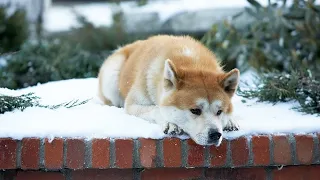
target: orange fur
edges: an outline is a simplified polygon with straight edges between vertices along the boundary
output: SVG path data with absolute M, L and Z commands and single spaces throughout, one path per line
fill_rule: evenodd
M 142 81 L 141 86 L 142 89 L 146 89 L 146 81 L 144 80 L 147 76 L 147 69 L 149 68 L 150 62 L 158 56 L 169 59 L 171 60 L 176 68 L 178 77 L 180 80 L 178 88 L 181 90 L 165 102 L 164 105 L 174 105 L 181 108 L 191 108 L 194 104 L 196 98 L 207 98 L 210 100 L 216 99 L 218 95 L 223 99 L 224 109 L 229 113 L 232 109 L 230 100 L 223 91 L 220 85 L 221 76 L 224 76 L 224 72 L 220 66 L 215 55 L 201 44 L 188 36 L 181 37 L 158 35 L 160 36 L 155 36 L 135 44 L 123 47 L 120 51 L 126 53 L 128 58 L 123 66 L 120 75 L 120 89 L 122 97 L 125 99 L 135 79 Z M 193 47 L 199 56 L 193 58 L 182 55 L 180 49 L 185 46 Z M 162 79 L 162 74 L 159 74 L 159 79 L 155 80 L 154 84 L 160 84 Z M 188 89 L 185 91 L 182 89 Z
M 99 96 L 106 104 L 124 107 L 127 113 L 140 117 L 149 121 L 154 122 L 164 126 L 164 129 L 169 128 L 183 126 L 195 141 L 201 144 L 205 144 L 209 142 L 205 140 L 212 136 L 206 134 L 215 131 L 221 133 L 224 128 L 237 128 L 237 125 L 231 120 L 223 120 L 223 118 L 229 118 L 233 110 L 231 99 L 238 85 L 239 71 L 235 69 L 229 72 L 225 72 L 220 65 L 215 55 L 207 48 L 199 42 L 188 36 L 179 36 L 159 35 L 143 40 L 137 41 L 120 48 L 109 57 L 102 66 L 99 73 Z M 206 107 L 200 107 L 199 102 L 207 104 L 207 108 L 203 110 L 205 114 L 198 117 L 190 113 L 190 109 Z M 188 125 L 182 124 L 172 125 L 172 123 L 182 123 L 183 118 L 191 119 L 197 121 L 197 125 L 190 121 L 184 123 Z M 220 110 L 225 114 L 222 118 L 215 114 Z M 196 126 L 194 133 L 191 126 Z M 170 122 L 170 118 L 174 119 L 174 122 Z M 214 143 L 219 144 L 221 139 Z

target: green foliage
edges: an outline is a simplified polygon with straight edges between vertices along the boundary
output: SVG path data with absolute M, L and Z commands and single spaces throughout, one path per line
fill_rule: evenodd
M 25 11 L 21 9 L 18 9 L 11 14 L 7 14 L 7 6 L 0 6 L 0 54 L 13 51 L 17 51 L 23 43 L 28 37 L 28 25 Z
M 2 114 L 6 112 L 12 111 L 16 109 L 23 110 L 28 107 L 32 107 L 37 105 L 39 97 L 33 95 L 33 93 L 28 93 L 30 94 L 26 94 L 19 96 L 13 96 L 1 95 L 0 93 L 0 114 Z
M 58 41 L 42 41 L 38 43 L 26 43 L 19 52 L 13 54 L 8 58 L 6 66 L 0 68 L 0 87 L 5 87 L 13 89 L 31 86 L 40 83 L 46 83 L 44 82 L 74 78 L 81 78 L 96 77 L 101 64 L 106 56 L 108 52 L 95 53 L 91 53 L 82 49 L 78 46 L 72 46 L 69 44 Z
M 77 15 L 78 22 L 81 27 L 73 28 L 68 32 L 50 35 L 48 39 L 58 39 L 72 45 L 76 45 L 83 49 L 93 53 L 98 52 L 109 50 L 114 50 L 123 45 L 148 36 L 150 34 L 129 34 L 125 32 L 120 22 L 122 17 L 122 13 L 121 12 L 114 14 L 113 18 L 114 24 L 110 27 L 103 27 L 105 26 L 97 27 L 95 26 L 84 17 L 81 15 Z
M 314 79 L 320 78 L 320 6 L 311 1 L 296 0 L 288 7 L 285 0 L 279 1 L 284 4 L 272 3 L 269 0 L 269 5 L 265 7 L 254 0 L 247 0 L 252 5 L 233 17 L 231 21 L 226 20 L 220 23 L 215 24 L 212 28 L 201 40 L 216 53 L 221 59 L 228 70 L 236 67 L 243 71 L 249 68 L 253 67 L 261 73 L 260 77 L 257 80 L 256 88 L 247 90 L 239 89 L 238 95 L 249 98 L 256 98 L 260 101 L 265 101 L 274 103 L 294 100 L 298 101 L 300 105 L 297 109 L 303 112 L 313 114 L 320 114 L 320 83 Z M 300 69 L 309 69 L 309 71 L 300 71 Z
M 142 6 L 147 4 L 148 2 L 148 0 L 138 0 L 137 2 L 139 6 Z
M 78 19 L 81 26 L 77 28 L 73 28 L 70 32 L 55 34 L 45 37 L 40 38 L 38 42 L 25 42 L 20 51 L 12 54 L 6 57 L 8 63 L 3 67 L 0 66 L 0 87 L 6 87 L 11 89 L 22 88 L 45 82 L 76 78 L 80 78 L 97 77 L 100 66 L 106 57 L 115 49 L 122 45 L 143 37 L 148 35 L 129 35 L 124 32 L 119 22 L 122 13 L 114 15 L 115 25 L 111 27 L 96 27 L 82 16 L 78 16 Z
M 12 96 L 4 95 L 0 94 L 0 114 L 4 114 L 5 112 L 9 112 L 17 109 L 21 111 L 29 107 L 39 107 L 52 109 L 56 109 L 62 107 L 68 108 L 72 108 L 86 103 L 90 100 L 80 101 L 76 100 L 56 105 L 41 105 L 39 102 L 39 97 L 34 95 L 34 93 L 27 93 L 29 94 L 25 94 L 18 96 Z
M 316 114 L 320 115 L 320 82 L 318 81 L 312 76 L 311 71 L 292 71 L 290 74 L 286 73 L 274 72 L 263 74 L 257 79 L 256 88 L 248 90 L 243 90 L 239 89 L 238 94 L 241 96 L 248 98 L 258 98 L 259 101 L 265 101 L 274 103 L 281 102 L 285 102 L 289 101 L 294 100 L 298 101 L 301 106 L 296 108 L 300 111 L 311 114 Z
M 117 48 L 122 44 L 128 43 L 129 36 L 124 32 L 123 32 L 121 27 L 117 24 L 111 27 L 96 27 L 83 16 L 77 15 L 79 25 L 81 27 L 73 28 L 68 32 L 64 33 L 50 35 L 48 39 L 60 39 L 60 40 L 70 44 L 79 46 L 83 49 L 92 52 L 98 52 L 108 50 L 113 50 Z M 117 14 L 114 18 L 115 19 L 117 18 Z
M 252 6 L 247 8 L 242 12 L 234 16 L 231 21 L 226 20 L 221 23 L 214 24 L 210 31 L 206 33 L 202 40 L 205 44 L 216 52 L 226 66 L 226 69 L 231 69 L 235 67 L 245 70 L 249 67 L 254 67 L 259 71 L 275 69 L 282 71 L 290 72 L 291 67 L 295 68 L 299 67 L 309 68 L 318 78 L 320 74 L 320 6 L 311 1 L 295 0 L 293 4 L 288 7 L 285 0 L 282 0 L 283 4 L 269 2 L 268 6 L 264 7 L 254 0 L 248 0 Z

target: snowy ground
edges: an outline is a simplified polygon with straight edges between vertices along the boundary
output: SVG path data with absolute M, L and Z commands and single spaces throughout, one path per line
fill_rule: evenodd
M 77 79 L 53 82 L 48 83 L 24 89 L 14 91 L 2 88 L 0 88 L 0 94 L 14 95 L 18 95 L 22 93 L 33 92 L 38 96 L 42 97 L 42 104 L 58 104 L 75 99 L 83 100 L 90 99 L 90 102 L 84 105 L 70 109 L 62 108 L 56 110 L 52 110 L 41 108 L 28 108 L 22 112 L 18 111 L 8 112 L 0 116 L 0 137 L 12 137 L 18 139 L 25 137 L 70 137 L 101 138 L 107 137 L 116 138 L 135 138 L 140 137 L 157 139 L 165 137 L 159 126 L 147 122 L 141 119 L 132 116 L 126 115 L 122 109 L 101 105 L 95 96 L 97 91 L 97 78 L 90 78 L 88 79 Z M 279 133 L 308 133 L 320 131 L 320 118 L 312 115 L 305 115 L 290 109 L 298 104 L 295 103 L 283 103 L 275 105 L 264 103 L 258 103 L 253 100 L 246 100 L 246 104 L 241 101 L 244 99 L 236 95 L 233 100 L 235 109 L 234 115 L 238 120 L 241 127 L 241 131 L 235 132 L 227 133 L 225 138 L 235 138 L 244 135 Z M 248 79 L 250 76 L 243 75 L 242 79 Z

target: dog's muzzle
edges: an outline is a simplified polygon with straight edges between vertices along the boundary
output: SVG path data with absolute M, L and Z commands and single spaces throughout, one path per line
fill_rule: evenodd
M 221 133 L 214 129 L 210 129 L 208 133 L 208 144 L 217 144 L 215 143 L 219 142 L 220 139 L 222 135 Z

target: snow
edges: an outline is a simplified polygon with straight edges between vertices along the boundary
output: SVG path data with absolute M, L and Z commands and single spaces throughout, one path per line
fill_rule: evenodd
M 141 137 L 146 137 L 161 138 L 165 135 L 161 131 L 160 127 L 138 118 L 125 114 L 123 109 L 101 105 L 100 101 L 95 97 L 97 84 L 97 79 L 93 78 L 87 79 L 76 79 L 53 82 L 48 83 L 15 91 L 3 88 L 0 88 L 0 94 L 14 95 L 20 95 L 23 93 L 33 92 L 38 96 L 42 97 L 41 103 L 47 105 L 59 104 L 64 102 L 68 102 L 72 100 L 84 100 L 91 99 L 87 104 L 70 109 L 64 108 L 53 110 L 43 108 L 33 107 L 27 108 L 22 112 L 17 110 L 13 112 L 8 112 L 0 116 L 0 137 L 11 137 L 16 139 L 20 139 L 24 137 L 80 137 L 91 138 L 116 137 L 121 138 L 130 137 L 134 138 Z
M 65 5 L 67 6 L 58 5 L 47 7 L 44 16 L 44 28 L 49 31 L 53 32 L 58 31 L 64 31 L 68 30 L 72 27 L 76 27 L 80 24 L 77 23 L 75 14 L 72 12 L 74 11 L 88 18 L 88 20 L 97 26 L 102 26 L 100 25 L 108 26 L 112 25 L 113 21 L 112 17 L 113 13 L 117 12 L 121 9 L 123 13 L 128 15 L 138 13 L 154 13 L 158 14 L 160 21 L 163 22 L 167 21 L 170 17 L 183 12 L 190 12 L 209 9 L 213 9 L 242 8 L 250 5 L 247 0 L 228 0 L 223 1 L 213 0 L 169 0 L 171 1 L 163 0 L 154 0 L 143 6 L 138 6 L 136 2 L 123 2 L 119 3 L 119 6 L 113 3 L 96 3 L 76 4 L 71 6 Z M 266 6 L 268 2 L 264 0 L 257 0 L 261 5 Z M 315 3 L 319 5 L 320 0 L 316 0 Z M 289 1 L 286 5 L 290 5 L 293 1 Z
M 74 13 L 74 11 L 86 17 L 92 23 L 97 26 L 108 26 L 112 25 L 113 21 L 112 14 L 121 10 L 125 14 L 129 14 L 127 15 L 138 13 L 154 13 L 158 14 L 160 21 L 163 22 L 167 21 L 170 17 L 183 12 L 189 12 L 202 10 L 206 9 L 233 8 L 239 8 L 244 7 L 250 5 L 246 0 L 228 1 L 199 0 L 196 1 L 192 0 L 173 0 L 169 1 L 165 0 L 154 0 L 143 6 L 139 6 L 136 2 L 120 2 L 118 7 L 115 3 L 97 3 L 77 4 L 70 6 L 66 6 L 58 5 L 47 8 L 44 14 L 44 28 L 50 32 L 61 31 L 65 31 L 70 29 L 70 28 L 79 26 L 76 20 L 76 16 Z M 258 1 L 263 5 L 267 5 L 266 1 Z
M 177 0 L 169 1 L 157 0 L 159 1 L 154 1 L 144 6 L 139 6 L 135 3 L 121 3 L 120 5 L 122 8 L 124 12 L 137 13 L 152 13 L 156 12 L 159 16 L 161 22 L 162 21 L 163 22 L 167 20 L 171 17 L 182 12 L 189 12 L 209 9 L 224 8 L 233 8 L 244 7 L 250 4 L 245 0 L 239 0 L 231 2 L 229 1 L 224 1 L 202 0 Z M 264 5 L 266 5 L 265 1 L 260 2 Z
M 55 6 L 47 9 L 44 15 L 44 25 L 43 25 L 46 30 L 54 32 L 59 31 L 66 31 L 74 27 L 79 27 L 80 25 L 77 20 L 76 13 L 83 16 L 87 18 L 88 21 L 92 23 L 96 26 L 109 26 L 113 23 L 112 14 L 112 8 L 108 4 L 104 3 L 93 3 L 95 4 L 77 5 L 72 7 L 64 6 Z
M 5 58 L 2 56 L 0 56 L 0 67 L 2 67 L 6 65 L 6 58 Z
M 47 105 L 52 105 L 75 100 L 84 100 L 91 99 L 88 103 L 71 109 L 63 108 L 52 110 L 43 108 L 33 107 L 27 108 L 22 112 L 18 110 L 0 115 L 0 137 L 11 137 L 16 139 L 20 139 L 26 137 L 37 137 L 42 138 L 47 137 L 51 139 L 54 137 L 63 137 L 84 138 L 88 139 L 95 138 L 144 138 L 161 139 L 165 136 L 158 125 L 150 123 L 139 118 L 125 114 L 122 108 L 111 107 L 103 105 L 96 97 L 97 87 L 97 78 L 89 78 L 87 79 L 73 79 L 39 84 L 36 86 L 18 90 L 11 90 L 4 88 L 0 88 L 0 94 L 15 95 L 19 95 L 23 93 L 33 92 L 42 98 L 41 103 Z M 226 133 L 224 138 L 231 139 L 246 135 L 294 133 L 300 134 L 317 132 L 320 131 L 320 117 L 313 115 L 305 115 L 291 109 L 299 104 L 294 102 L 286 103 L 280 103 L 276 105 L 266 103 L 256 102 L 256 100 L 249 100 L 235 95 L 233 99 L 235 111 L 234 116 L 238 121 L 241 128 L 239 131 Z M 244 73 L 242 76 L 244 81 L 250 79 L 250 73 Z M 184 135 L 179 138 L 189 138 Z

